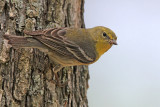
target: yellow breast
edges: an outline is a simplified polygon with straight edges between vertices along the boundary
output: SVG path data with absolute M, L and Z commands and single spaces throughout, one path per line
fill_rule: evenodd
M 98 55 L 97 60 L 98 60 L 101 55 L 102 55 L 110 49 L 112 45 L 108 43 L 101 42 L 97 42 L 96 46 L 96 50 Z

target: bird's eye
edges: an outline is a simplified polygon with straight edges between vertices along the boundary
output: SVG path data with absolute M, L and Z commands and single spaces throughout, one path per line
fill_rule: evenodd
M 103 31 L 103 36 L 106 37 L 108 35 L 104 32 Z
M 111 38 L 104 32 L 103 31 L 103 36 L 109 39 Z

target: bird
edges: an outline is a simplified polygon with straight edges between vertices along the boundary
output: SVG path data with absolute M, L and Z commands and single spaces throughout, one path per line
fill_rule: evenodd
M 57 81 L 58 86 L 62 86 L 61 85 L 58 78 L 57 72 L 61 70 L 62 68 L 67 66 L 84 65 L 89 65 L 95 62 L 106 52 L 114 45 L 117 45 L 117 37 L 115 33 L 110 29 L 106 27 L 100 26 L 96 26 L 98 27 L 88 28 L 71 28 L 67 27 L 57 28 L 51 28 L 43 30 L 29 31 L 25 31 L 24 29 L 23 33 L 30 36 L 20 36 L 8 34 L 3 35 L 4 39 L 8 40 L 8 44 L 9 44 L 14 48 L 16 49 L 21 48 L 36 48 L 45 53 L 48 54 L 49 58 L 54 61 L 55 65 L 53 68 L 53 71 L 55 75 L 55 77 Z

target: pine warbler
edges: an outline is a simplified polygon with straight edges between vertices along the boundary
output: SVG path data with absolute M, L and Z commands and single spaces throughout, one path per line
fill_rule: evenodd
M 116 43 L 117 38 L 114 32 L 108 28 L 103 27 L 101 26 L 100 26 L 88 29 L 80 28 L 53 28 L 45 30 L 39 30 L 30 32 L 28 31 L 24 31 L 25 35 L 26 34 L 31 36 L 27 37 L 17 36 L 4 34 L 4 38 L 8 40 L 8 43 L 12 45 L 14 49 L 15 48 L 37 48 L 43 52 L 47 53 L 49 55 L 50 59 L 54 61 L 56 65 L 53 70 L 58 81 L 58 79 L 57 72 L 63 67 L 67 66 L 82 65 L 87 65 L 91 64 L 95 62 L 99 59 L 101 55 L 108 51 L 112 46 L 113 45 L 117 45 L 117 41 Z

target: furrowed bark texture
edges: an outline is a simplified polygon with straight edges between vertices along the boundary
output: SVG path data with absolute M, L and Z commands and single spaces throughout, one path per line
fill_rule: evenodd
M 37 49 L 21 49 L 15 50 L 11 48 L 5 41 L 2 41 L 2 36 L 5 32 L 10 34 L 23 35 L 23 30 L 29 30 L 31 31 L 39 29 L 44 29 L 54 27 L 84 27 L 83 12 L 84 0 L 1 0 L 0 3 L 0 107 L 87 107 L 88 103 L 86 95 L 88 84 L 89 75 L 87 66 L 81 66 L 67 67 L 62 70 L 58 73 L 60 78 L 62 82 L 69 80 L 67 86 L 61 88 L 56 86 L 51 80 L 55 80 L 54 74 L 51 72 L 52 66 L 51 62 L 49 58 L 46 54 L 41 52 Z

